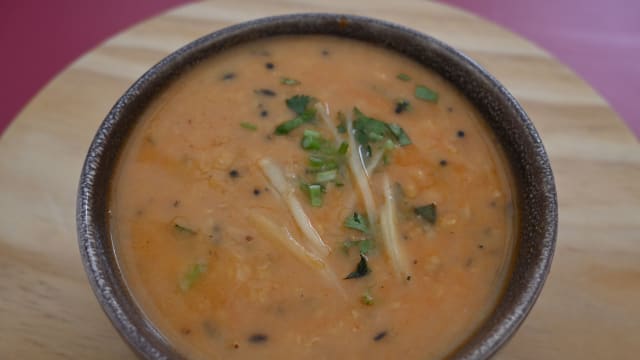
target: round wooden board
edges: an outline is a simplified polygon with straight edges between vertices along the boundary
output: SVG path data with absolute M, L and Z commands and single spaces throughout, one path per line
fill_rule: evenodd
M 92 293 L 81 265 L 75 235 L 75 202 L 77 182 L 85 153 L 98 125 L 119 96 L 143 72 L 167 54 L 197 37 L 234 23 L 267 15 L 314 11 L 352 13 L 387 19 L 428 33 L 469 54 L 503 82 L 524 106 L 539 130 L 550 155 L 558 187 L 560 207 L 560 227 L 557 250 L 550 278 L 534 309 L 512 341 L 497 355 L 497 359 L 636 359 L 640 354 L 640 145 L 604 100 L 571 71 L 535 46 L 501 28 L 459 10 L 436 3 L 414 0 L 246 1 L 221 0 L 184 6 L 135 26 L 104 43 L 72 64 L 48 85 L 27 106 L 0 139 L 0 186 L 3 190 L 0 207 L 0 357 L 10 359 L 120 359 L 134 356 L 107 320 Z

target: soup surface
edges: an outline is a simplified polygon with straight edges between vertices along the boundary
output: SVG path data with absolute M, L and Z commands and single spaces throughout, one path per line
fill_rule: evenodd
M 223 359 L 397 359 L 441 359 L 465 341 L 493 309 L 509 273 L 517 224 L 511 176 L 503 154 L 478 113 L 464 97 L 440 76 L 399 54 L 366 43 L 325 36 L 275 37 L 234 47 L 193 67 L 166 89 L 144 113 L 119 162 L 111 197 L 111 224 L 117 244 L 117 256 L 131 291 L 146 315 L 178 350 L 189 358 Z

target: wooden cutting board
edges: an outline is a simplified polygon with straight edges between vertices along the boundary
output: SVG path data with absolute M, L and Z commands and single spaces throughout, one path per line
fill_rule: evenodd
M 442 39 L 476 59 L 506 85 L 521 102 L 539 130 L 550 155 L 558 187 L 560 207 L 560 227 L 557 250 L 550 277 L 535 308 L 514 338 L 499 354 L 497 359 L 640 359 L 640 145 L 605 101 L 572 71 L 535 46 L 497 26 L 459 10 L 436 3 L 414 0 L 242 1 L 222 0 L 183 6 L 124 31 L 82 57 L 55 78 L 25 108 L 0 139 L 0 359 L 118 359 L 134 357 L 103 314 L 88 285 L 77 251 L 74 214 L 77 181 L 85 153 L 98 125 L 118 97 L 145 70 L 173 50 L 202 35 L 234 23 L 268 15 L 307 11 L 332 11 L 372 16 L 403 24 Z

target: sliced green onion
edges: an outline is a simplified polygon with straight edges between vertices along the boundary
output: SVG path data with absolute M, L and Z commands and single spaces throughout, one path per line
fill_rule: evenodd
M 337 170 L 332 170 L 324 171 L 316 173 L 316 182 L 323 183 L 335 180 L 337 176 Z
M 241 122 L 240 125 L 241 127 L 246 129 L 248 130 L 255 131 L 257 130 L 257 126 L 251 123 L 247 122 Z
M 335 159 L 329 158 L 319 155 L 314 155 L 309 156 L 309 164 L 311 168 L 310 171 L 315 172 L 331 170 L 338 168 L 338 163 Z
M 285 135 L 305 123 L 309 122 L 315 118 L 315 109 L 307 109 L 291 120 L 284 122 L 277 126 L 274 132 L 277 135 Z
M 309 196 L 311 204 L 314 207 L 321 207 L 323 203 L 323 199 L 322 186 L 318 184 L 310 184 L 312 185 L 308 185 Z
M 275 132 L 275 134 L 280 135 L 285 135 L 300 126 L 304 123 L 304 119 L 300 116 L 298 116 L 293 119 L 285 122 L 276 127 Z
M 281 77 L 280 82 L 285 85 L 299 85 L 301 82 L 297 80 L 285 77 Z
M 303 149 L 308 150 L 319 150 L 324 142 L 324 140 L 319 132 L 308 129 L 304 131 L 303 137 L 301 141 L 301 145 Z
M 312 155 L 309 158 L 309 165 L 313 168 L 318 168 L 324 165 L 325 163 L 325 159 L 321 157 Z

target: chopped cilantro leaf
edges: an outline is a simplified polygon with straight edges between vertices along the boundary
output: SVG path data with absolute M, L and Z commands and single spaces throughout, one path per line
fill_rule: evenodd
M 354 136 L 357 142 L 366 147 L 369 143 L 379 141 L 390 137 L 399 145 L 403 146 L 411 144 L 411 140 L 403 129 L 398 124 L 391 124 L 366 116 L 359 109 L 354 108 L 355 119 L 353 125 L 355 131 Z
M 306 110 L 312 100 L 312 97 L 305 95 L 296 95 L 286 100 L 287 107 L 295 112 L 299 115 L 303 114 Z
M 403 73 L 399 73 L 397 76 L 397 79 L 404 81 L 410 81 L 411 79 L 412 78 L 408 75 Z
M 415 97 L 422 100 L 433 102 L 437 102 L 438 100 L 438 93 L 422 85 L 418 85 L 415 89 Z
M 309 194 L 311 205 L 314 207 L 318 207 L 322 206 L 323 201 L 323 197 L 321 185 L 317 184 L 311 184 L 313 185 L 309 185 Z
M 410 139 L 406 133 L 403 129 L 403 128 L 396 124 L 389 124 L 387 125 L 389 129 L 394 136 L 397 142 L 400 146 L 404 146 L 408 145 L 412 143 Z
M 344 225 L 345 227 L 367 233 L 369 230 L 369 225 L 367 220 L 361 213 L 355 212 L 344 220 Z
M 364 115 L 358 108 L 353 108 L 355 119 L 353 123 L 353 127 L 355 131 L 354 138 L 362 145 L 366 145 L 370 142 L 375 142 L 384 138 L 387 133 L 387 127 L 385 122 Z

